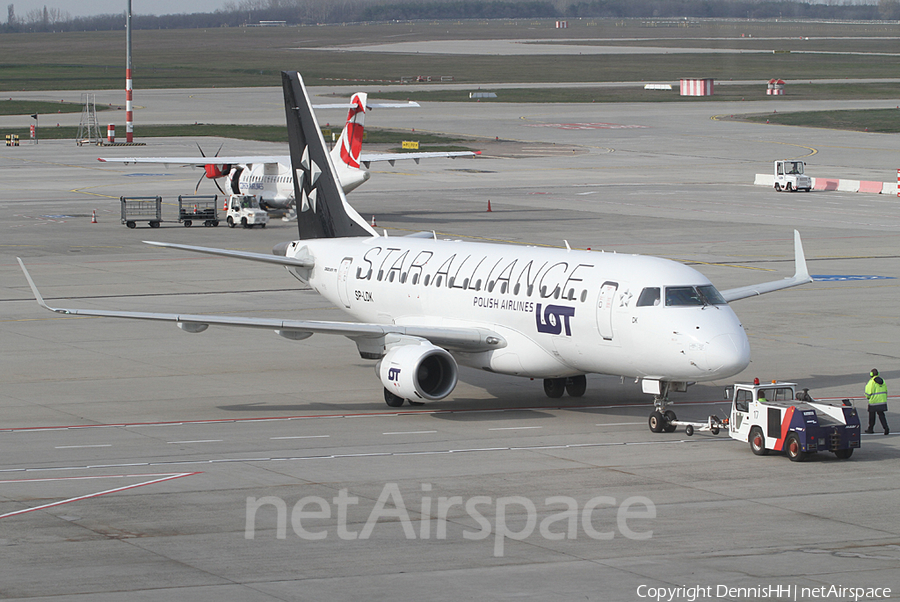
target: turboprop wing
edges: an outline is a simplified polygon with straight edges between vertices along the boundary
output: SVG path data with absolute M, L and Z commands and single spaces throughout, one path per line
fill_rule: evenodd
M 291 176 L 289 155 L 224 155 L 205 156 L 201 148 L 201 157 L 102 157 L 97 160 L 106 163 L 139 164 L 156 164 L 203 168 L 204 174 L 197 183 L 197 190 L 203 179 L 211 179 L 223 194 L 256 194 L 267 209 L 282 210 L 290 208 L 294 203 L 289 184 Z M 370 175 L 367 170 L 372 163 L 387 162 L 393 166 L 396 161 L 413 160 L 418 164 L 421 159 L 471 157 L 478 155 L 481 151 L 431 151 L 400 153 L 362 153 L 365 114 L 371 108 L 399 108 L 420 107 L 417 102 L 368 103 L 366 92 L 360 92 L 353 95 L 349 103 L 313 105 L 313 109 L 349 109 L 346 123 L 332 152 L 338 178 L 345 193 L 351 191 L 369 179 Z M 220 178 L 225 178 L 226 184 L 224 188 L 219 183 Z

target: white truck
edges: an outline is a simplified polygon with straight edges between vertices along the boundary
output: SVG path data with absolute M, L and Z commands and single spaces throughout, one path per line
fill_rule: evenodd
M 265 228 L 269 220 L 268 212 L 260 208 L 258 199 L 255 195 L 230 195 L 226 201 L 225 208 L 227 225 L 232 228 L 239 224 L 245 228 L 251 228 L 256 225 Z
M 791 461 L 801 461 L 817 451 L 830 451 L 840 459 L 849 459 L 855 449 L 860 447 L 861 427 L 857 410 L 846 400 L 840 405 L 813 401 L 805 388 L 798 396 L 796 383 L 776 382 L 761 385 L 757 379 L 751 384 L 736 384 L 726 391 L 726 397 L 732 400 L 731 415 L 723 420 L 711 415 L 706 423 L 693 423 L 675 420 L 669 423 L 674 426 L 685 426 L 686 435 L 691 436 L 695 429 L 717 433 L 725 428 L 733 439 L 748 442 L 751 450 L 756 455 L 767 455 L 771 450 L 784 452 Z
M 812 187 L 812 178 L 804 174 L 805 162 L 797 160 L 776 160 L 774 163 L 774 189 L 779 192 L 783 190 L 788 192 L 802 190 L 809 192 Z

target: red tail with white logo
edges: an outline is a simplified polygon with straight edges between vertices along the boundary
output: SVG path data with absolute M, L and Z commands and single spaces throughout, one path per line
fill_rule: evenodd
M 367 94 L 362 91 L 353 95 L 350 102 L 351 107 L 348 113 L 346 124 L 335 147 L 331 150 L 331 156 L 344 191 L 348 192 L 356 188 L 369 178 L 369 172 L 361 167 L 360 156 L 363 139 L 365 117 L 367 105 Z
M 345 127 L 340 136 L 339 145 L 341 162 L 352 168 L 359 168 L 361 163 L 359 159 L 363 140 L 364 124 L 367 98 L 367 94 L 361 92 L 353 95 Z

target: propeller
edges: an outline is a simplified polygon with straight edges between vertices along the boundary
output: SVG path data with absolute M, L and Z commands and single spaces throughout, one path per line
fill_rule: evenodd
M 223 165 L 221 170 L 216 164 L 208 164 L 204 166 L 205 168 L 205 172 L 198 181 L 195 187 L 194 194 L 197 194 L 200 185 L 204 178 L 212 179 L 219 191 L 224 195 L 226 194 L 224 190 L 218 182 L 218 178 L 222 177 L 228 174 L 231 169 L 231 165 Z M 203 158 L 207 157 L 199 143 L 196 143 L 199 151 Z M 218 157 L 218 156 L 224 145 L 224 141 L 213 156 L 213 158 Z

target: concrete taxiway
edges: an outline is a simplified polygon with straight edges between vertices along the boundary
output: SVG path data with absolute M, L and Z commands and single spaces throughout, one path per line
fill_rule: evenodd
M 649 433 L 649 400 L 632 381 L 592 374 L 585 397 L 547 400 L 539 382 L 465 370 L 451 397 L 420 408 L 388 409 L 373 370 L 347 339 L 319 336 L 295 343 L 265 332 L 218 328 L 193 336 L 168 325 L 59 316 L 38 308 L 14 258 L 22 256 L 50 305 L 339 320 L 345 317 L 278 268 L 148 247 L 143 239 L 269 252 L 274 244 L 297 236 L 295 226 L 275 219 L 266 230 L 183 227 L 174 222 L 176 195 L 192 192 L 201 172 L 178 167 L 101 165 L 99 154 L 193 155 L 194 140 L 156 140 L 139 149 L 99 149 L 62 141 L 0 150 L 4 189 L 0 196 L 0 410 L 0 598 L 38 600 L 286 600 L 421 599 L 641 600 L 648 587 L 790 587 L 802 601 L 804 586 L 900 588 L 900 521 L 896 515 L 898 438 L 870 434 L 848 462 L 823 453 L 800 465 L 776 454 L 762 458 L 723 436 Z M 415 112 L 375 111 L 368 123 L 485 136 L 485 158 L 380 167 L 349 201 L 393 236 L 433 228 L 442 237 L 512 242 L 664 256 L 691 263 L 722 289 L 792 274 L 792 229 L 800 229 L 812 274 L 834 278 L 733 304 L 751 339 L 753 364 L 732 380 L 776 379 L 797 381 L 817 398 L 860 400 L 869 369 L 877 366 L 890 384 L 900 378 L 898 300 L 900 206 L 894 197 L 836 192 L 781 194 L 751 184 L 774 158 L 805 157 L 814 176 L 888 180 L 900 164 L 894 136 L 743 124 L 713 119 L 736 111 L 726 103 L 658 105 L 429 105 Z M 165 198 L 163 227 L 129 230 L 118 222 L 119 195 L 158 195 Z M 695 386 L 674 397 L 679 418 L 700 420 L 724 409 L 720 382 Z M 225 153 L 284 152 L 281 146 L 228 140 Z M 513 159 L 491 147 L 494 136 L 536 149 Z M 209 119 L 224 119 L 231 107 L 206 104 Z M 711 598 L 756 600 L 745 590 Z

